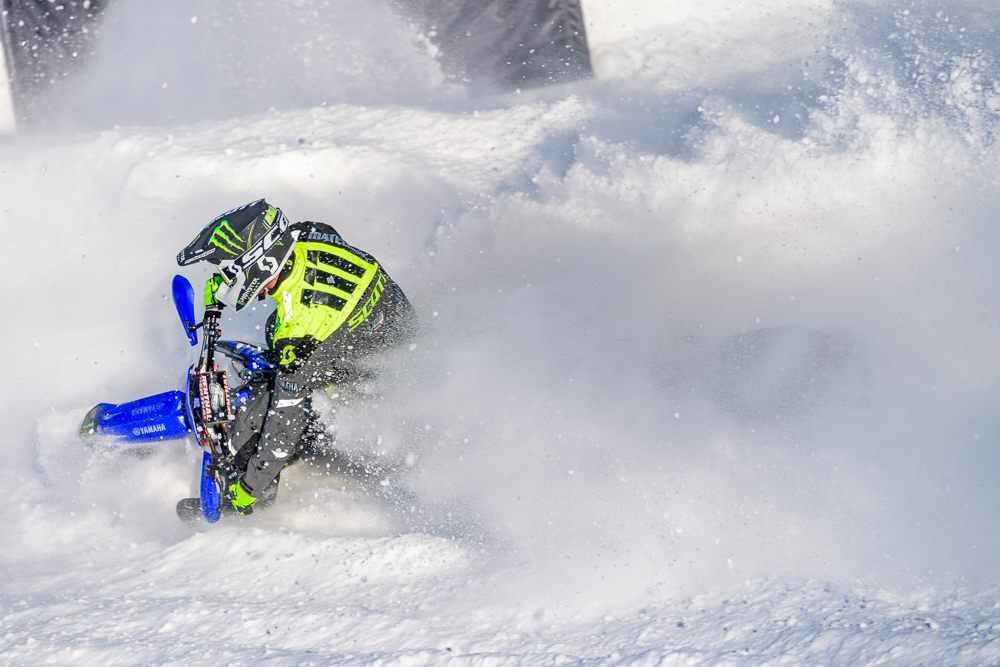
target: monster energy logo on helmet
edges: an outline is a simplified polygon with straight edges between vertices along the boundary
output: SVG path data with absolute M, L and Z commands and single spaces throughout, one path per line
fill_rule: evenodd
M 269 205 L 262 199 L 220 215 L 207 225 L 192 242 L 177 255 L 178 265 L 184 266 L 204 260 L 217 265 L 225 281 L 216 294 L 219 301 L 235 307 L 237 311 L 242 310 L 280 270 L 293 249 L 298 233 L 288 233 L 289 222 L 280 209 Z
M 238 255 L 246 251 L 246 244 L 243 238 L 236 233 L 229 225 L 228 220 L 223 220 L 213 231 L 208 243 L 209 245 L 213 245 L 233 255 Z

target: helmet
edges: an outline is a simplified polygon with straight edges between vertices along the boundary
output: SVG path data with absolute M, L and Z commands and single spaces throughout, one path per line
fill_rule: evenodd
M 225 283 L 219 287 L 215 298 L 239 311 L 246 307 L 274 277 L 279 274 L 285 262 L 291 254 L 299 234 L 297 230 L 289 231 L 289 222 L 281 210 L 267 204 L 263 198 L 218 216 L 204 228 L 192 242 L 177 255 L 178 265 L 185 266 L 204 260 L 218 266 Z

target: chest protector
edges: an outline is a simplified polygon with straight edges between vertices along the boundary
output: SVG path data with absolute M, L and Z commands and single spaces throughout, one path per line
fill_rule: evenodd
M 290 274 L 283 278 L 272 294 L 277 304 L 277 328 L 274 335 L 274 348 L 281 349 L 280 340 L 310 337 L 321 343 L 346 323 L 351 331 L 365 319 L 366 303 L 371 301 L 374 291 L 381 292 L 379 284 L 385 282 L 385 275 L 374 258 L 361 251 L 346 244 L 333 228 L 319 223 L 298 223 L 305 228 L 293 250 L 294 262 Z

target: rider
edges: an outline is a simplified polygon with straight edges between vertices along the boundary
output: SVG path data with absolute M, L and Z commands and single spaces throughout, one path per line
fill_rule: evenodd
M 371 255 L 346 243 L 332 226 L 314 222 L 290 223 L 282 212 L 261 199 L 216 217 L 176 258 L 181 267 L 204 260 L 218 266 L 220 271 L 207 280 L 205 290 L 205 306 L 221 303 L 241 311 L 255 298 L 272 297 L 278 306 L 267 322 L 267 341 L 279 368 L 275 380 L 257 385 L 237 415 L 232 429 L 238 476 L 229 486 L 226 495 L 237 513 L 248 513 L 261 495 L 273 499 L 280 471 L 298 450 L 309 427 L 316 421 L 309 398 L 314 391 L 349 382 L 356 374 L 353 363 L 373 351 L 401 343 L 411 336 L 416 316 L 404 293 Z

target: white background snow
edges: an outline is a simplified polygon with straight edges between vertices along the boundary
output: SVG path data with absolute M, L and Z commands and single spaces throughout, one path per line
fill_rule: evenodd
M 196 3 L 131 0 L 117 5 L 98 59 L 53 129 L 7 137 L 0 144 L 0 283 L 4 287 L 0 576 L 0 663 L 15 665 L 988 665 L 1000 663 L 998 334 L 1000 63 L 993 3 L 598 1 L 585 4 L 597 78 L 556 89 L 474 99 L 439 73 L 433 49 L 414 29 L 375 2 Z M 275 508 L 197 534 L 175 519 L 174 504 L 193 492 L 200 453 L 192 442 L 168 442 L 146 459 L 89 452 L 74 436 L 87 408 L 175 389 L 193 358 L 168 296 L 175 255 L 214 215 L 262 196 L 296 220 L 323 220 L 380 260 L 416 306 L 426 327 L 415 348 L 387 358 L 373 403 L 323 405 L 344 473 L 328 475 L 324 460 L 288 470 Z M 777 335 L 761 375 L 748 385 L 736 341 Z M 226 336 L 257 339 L 270 305 L 223 321 Z M 842 346 L 807 371 L 796 371 L 816 340 Z M 143 79 L 118 76 L 122 57 L 137 63 Z M 208 275 L 201 266 L 183 271 L 196 285 Z M 126 85 L 143 93 L 116 104 Z

